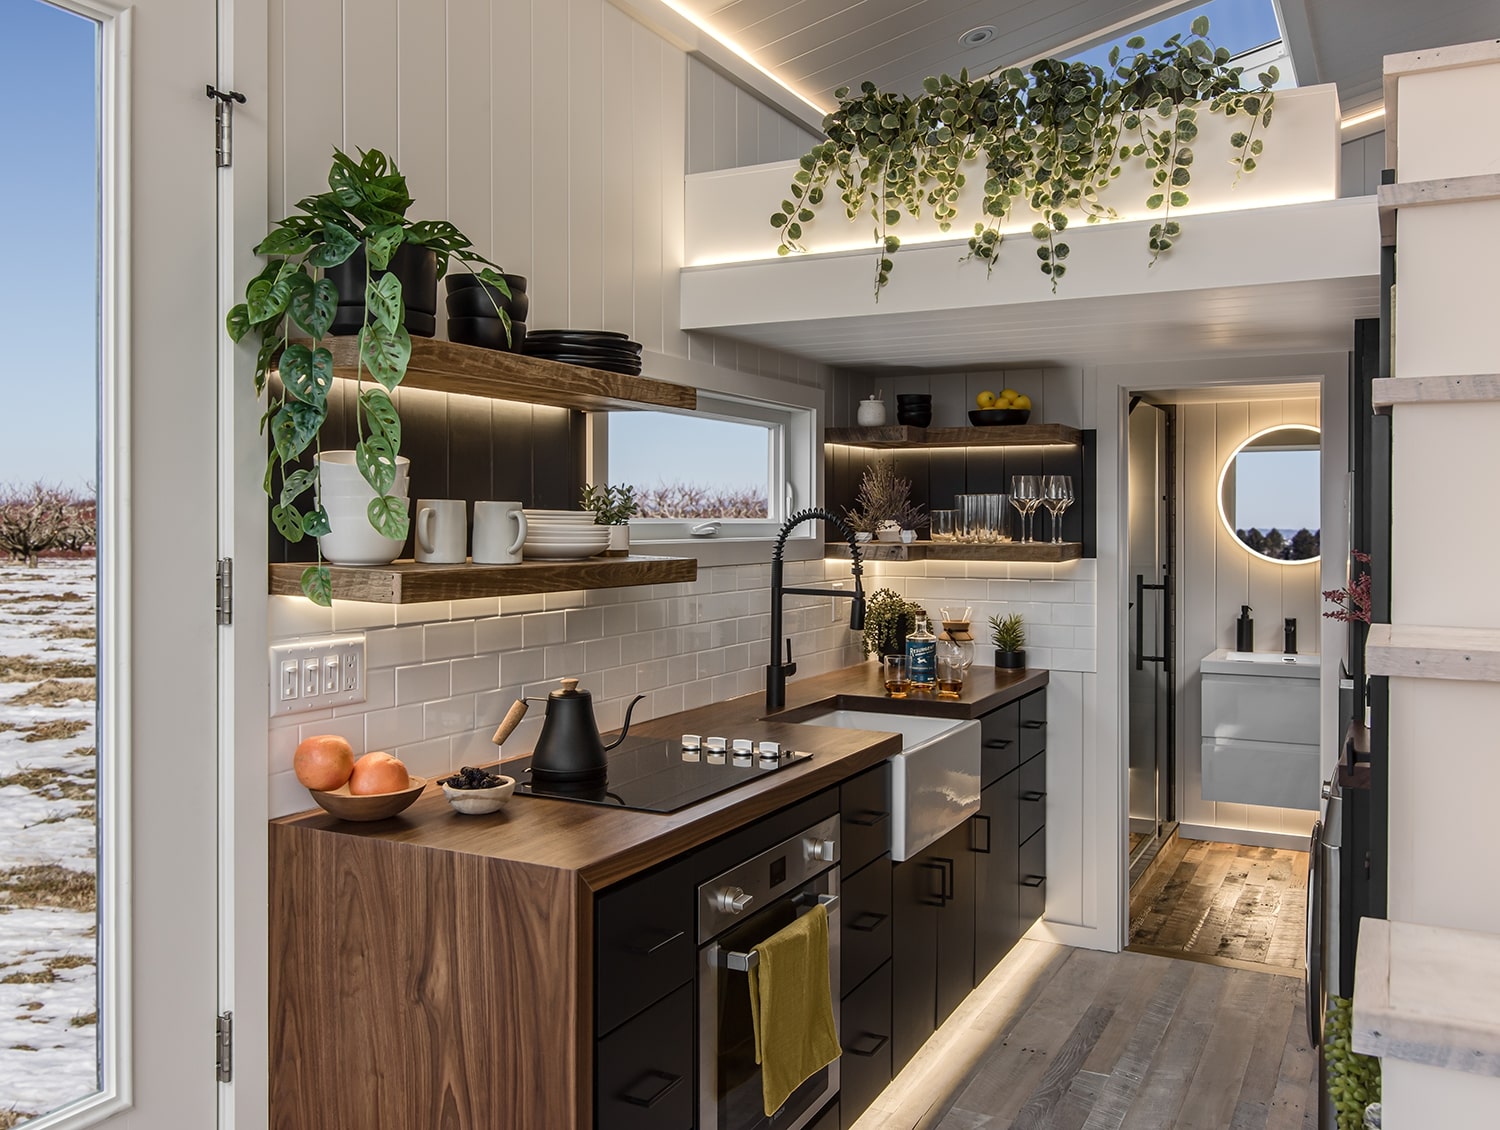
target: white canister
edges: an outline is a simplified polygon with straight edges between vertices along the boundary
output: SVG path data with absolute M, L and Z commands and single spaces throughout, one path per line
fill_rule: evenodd
M 886 405 L 878 392 L 871 397 L 860 402 L 857 408 L 857 424 L 862 427 L 879 427 L 885 425 L 887 418 Z
M 521 562 L 523 545 L 527 534 L 527 522 L 521 503 L 517 501 L 480 501 L 475 503 L 472 559 L 475 564 L 512 564 Z

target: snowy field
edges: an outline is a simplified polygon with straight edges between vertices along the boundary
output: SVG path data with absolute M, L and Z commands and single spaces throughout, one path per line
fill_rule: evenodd
M 43 560 L 36 568 L 0 560 L 0 1130 L 4 1130 L 91 1093 L 97 1086 L 95 716 L 95 560 Z

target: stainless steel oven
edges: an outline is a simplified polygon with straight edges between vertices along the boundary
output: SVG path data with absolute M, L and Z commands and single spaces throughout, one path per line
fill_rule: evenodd
M 804 1082 L 771 1118 L 764 1114 L 760 1068 L 756 1061 L 747 972 L 757 958 L 756 947 L 815 905 L 822 904 L 828 911 L 830 988 L 836 1016 L 839 997 L 839 817 L 832 816 L 699 886 L 697 894 L 699 962 L 699 1130 L 801 1130 L 839 1090 L 839 1063 L 837 1059 Z

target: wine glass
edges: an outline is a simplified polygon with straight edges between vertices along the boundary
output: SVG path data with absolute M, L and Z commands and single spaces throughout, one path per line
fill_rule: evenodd
M 1011 478 L 1011 503 L 1021 513 L 1023 522 L 1023 532 L 1022 541 L 1028 543 L 1033 542 L 1031 516 L 1042 499 L 1040 477 L 1035 475 L 1018 475 Z
M 1061 515 L 1074 499 L 1071 475 L 1046 475 L 1042 486 L 1042 503 L 1050 512 L 1052 523 L 1052 543 L 1062 544 L 1061 527 Z

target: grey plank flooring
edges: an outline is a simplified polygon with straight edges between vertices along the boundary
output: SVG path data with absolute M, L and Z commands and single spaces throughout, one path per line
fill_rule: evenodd
M 1012 971 L 1003 963 L 857 1124 L 857 1130 L 1157 1130 L 1176 1126 L 1188 1130 L 1314 1130 L 1316 1057 L 1306 1038 L 1299 981 L 1272 972 L 1177 960 L 1133 952 L 1110 954 L 1025 942 Z

